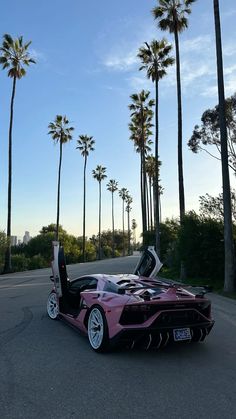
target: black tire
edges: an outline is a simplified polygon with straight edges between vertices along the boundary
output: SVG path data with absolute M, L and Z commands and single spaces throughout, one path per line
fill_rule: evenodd
M 87 328 L 88 332 L 88 336 L 89 342 L 93 350 L 100 353 L 107 352 L 109 348 L 109 336 L 108 327 L 106 319 L 104 312 L 100 306 L 96 305 L 90 309 L 88 320 L 88 326 Z
M 57 296 L 55 291 L 53 291 L 49 294 L 47 302 L 47 313 L 49 317 L 53 320 L 54 320 L 58 319 L 59 315 L 59 308 Z

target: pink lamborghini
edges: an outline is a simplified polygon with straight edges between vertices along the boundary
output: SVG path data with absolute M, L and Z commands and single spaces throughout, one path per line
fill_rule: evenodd
M 54 242 L 54 259 L 52 264 L 54 287 L 49 295 L 47 303 L 47 313 L 51 319 L 61 318 L 87 335 L 91 347 L 98 352 L 104 352 L 114 345 L 121 344 L 131 348 L 140 346 L 146 349 L 163 347 L 169 342 L 180 342 L 203 341 L 210 332 L 214 323 L 211 317 L 211 302 L 205 298 L 205 288 L 196 288 L 196 292 L 187 287 L 154 278 L 156 273 L 162 266 L 153 248 L 149 248 L 142 255 L 134 274 L 107 275 L 103 274 L 85 275 L 71 281 L 68 279 L 63 251 L 58 242 Z

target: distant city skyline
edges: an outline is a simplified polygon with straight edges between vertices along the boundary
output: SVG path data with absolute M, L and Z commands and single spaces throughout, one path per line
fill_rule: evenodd
M 59 114 L 66 115 L 75 129 L 74 140 L 64 146 L 63 155 L 60 225 L 71 234 L 82 237 L 83 165 L 83 160 L 75 145 L 79 134 L 92 135 L 95 140 L 95 151 L 89 156 L 87 171 L 87 221 L 86 233 L 88 237 L 98 232 L 98 186 L 91 173 L 99 163 L 107 168 L 107 179 L 117 179 L 120 189 L 126 187 L 133 198 L 131 217 L 137 220 L 137 241 L 141 230 L 141 216 L 139 182 L 139 156 L 135 153 L 128 129 L 130 95 L 147 88 L 154 98 L 153 84 L 147 80 L 144 73 L 138 71 L 140 64 L 136 56 L 139 48 L 144 42 L 165 37 L 173 44 L 173 37 L 157 29 L 151 13 L 157 1 L 143 2 L 131 0 L 121 3 L 108 0 L 81 2 L 70 0 L 66 7 L 64 1 L 58 0 L 56 10 L 54 2 L 43 0 L 36 4 L 29 0 L 10 3 L 6 0 L 2 0 L 0 20 L 1 34 L 9 33 L 14 37 L 23 35 L 25 41 L 32 41 L 30 52 L 38 63 L 27 70 L 27 76 L 17 82 L 14 113 L 13 144 L 12 234 L 23 238 L 24 231 L 30 231 L 32 236 L 37 235 L 42 227 L 56 222 L 56 195 L 59 147 L 54 145 L 48 134 L 48 124 Z M 183 143 L 186 210 L 199 210 L 199 196 L 208 193 L 214 196 L 221 192 L 221 164 L 203 153 L 196 155 L 189 151 L 187 145 L 195 124 L 199 124 L 202 113 L 217 104 L 216 68 L 213 1 L 195 2 L 192 6 L 192 13 L 189 18 L 189 28 L 180 35 L 180 46 L 183 101 Z M 162 164 L 160 176 L 164 192 L 162 199 L 162 219 L 179 216 L 177 162 L 177 119 L 175 65 L 160 83 L 160 157 Z M 12 82 L 2 70 L 0 77 L 0 230 L 6 230 L 7 210 L 7 163 L 9 112 Z M 236 59 L 235 26 L 236 6 L 233 0 L 221 1 L 220 5 L 224 61 L 226 97 L 236 92 Z M 111 229 L 111 198 L 104 181 L 102 185 L 102 230 Z M 115 229 L 122 229 L 122 201 L 115 193 Z M 236 181 L 232 177 L 232 187 Z

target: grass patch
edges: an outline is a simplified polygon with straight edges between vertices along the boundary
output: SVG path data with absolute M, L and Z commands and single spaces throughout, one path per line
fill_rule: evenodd
M 223 288 L 224 284 L 222 279 L 216 278 L 212 279 L 200 278 L 195 278 L 187 277 L 184 283 L 189 285 L 200 286 L 208 285 L 213 287 L 213 292 L 214 292 L 225 297 L 233 299 L 236 299 L 236 292 L 230 293 L 228 293 L 224 292 Z M 170 279 L 178 281 L 180 281 L 179 277 L 179 273 L 177 270 L 166 268 L 168 267 L 163 267 L 161 271 L 161 275 L 160 276 L 166 279 Z
M 227 293 L 222 289 L 217 291 L 218 294 L 228 298 L 236 300 L 236 292 L 230 293 L 227 292 Z

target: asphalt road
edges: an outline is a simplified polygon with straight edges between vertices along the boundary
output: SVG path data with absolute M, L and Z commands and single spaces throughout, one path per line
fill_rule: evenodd
M 120 350 L 105 355 L 96 353 L 90 349 L 87 339 L 60 321 L 51 321 L 46 314 L 46 300 L 51 287 L 49 279 L 49 269 L 0 276 L 0 419 L 119 419 L 132 418 L 201 419 L 236 419 L 236 301 L 212 294 L 213 310 L 216 323 L 211 334 L 204 343 L 170 346 L 160 351 Z M 69 266 L 68 271 L 71 278 L 87 273 L 107 273 L 132 272 L 138 257 L 132 256 L 119 259 Z

